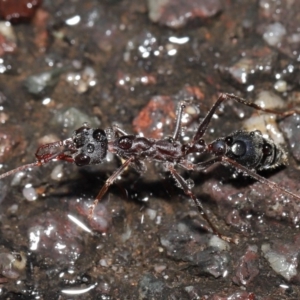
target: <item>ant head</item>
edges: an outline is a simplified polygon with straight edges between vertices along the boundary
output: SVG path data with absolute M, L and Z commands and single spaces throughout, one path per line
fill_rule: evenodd
M 102 163 L 106 155 L 107 151 L 108 143 L 106 134 L 104 130 L 100 129 L 95 129 L 84 126 L 76 130 L 75 131 L 72 136 L 72 157 L 76 165 L 80 166 L 98 164 Z

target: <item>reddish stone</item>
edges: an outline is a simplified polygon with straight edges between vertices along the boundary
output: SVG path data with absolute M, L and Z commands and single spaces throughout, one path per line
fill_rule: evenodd
M 3 35 L 0 32 L 0 57 L 1 57 L 6 53 L 13 53 L 15 50 L 17 46 L 15 42 L 8 39 Z
M 168 126 L 173 128 L 175 117 L 176 119 L 174 104 L 170 96 L 157 96 L 152 98 L 149 102 L 140 112 L 138 116 L 134 119 L 133 124 L 134 130 L 138 133 L 143 133 L 146 137 L 151 138 L 161 138 L 165 135 L 164 131 L 164 127 Z M 170 130 L 166 133 L 170 134 L 173 129 L 169 128 Z
M 241 257 L 238 263 L 235 274 L 232 281 L 238 285 L 247 285 L 259 274 L 258 263 L 259 265 L 258 259 L 259 257 L 257 253 L 257 248 L 256 246 L 252 246 L 247 249 L 245 254 Z
M 199 87 L 195 86 L 186 86 L 185 89 L 187 93 L 194 97 L 195 97 L 195 99 L 199 100 L 203 100 L 205 99 L 205 95 L 204 93 Z
M 218 0 L 212 0 L 208 1 L 202 0 L 174 0 L 160 1 L 148 0 L 149 16 L 152 21 L 167 26 L 171 28 L 182 28 L 191 20 L 198 19 L 196 18 L 206 19 L 214 16 L 220 12 L 222 8 L 222 3 Z
M 37 47 L 41 52 L 45 51 L 48 45 L 49 39 L 49 35 L 47 26 L 48 26 L 49 13 L 46 11 L 42 9 L 38 9 L 33 19 L 33 24 L 35 28 L 35 36 L 34 41 Z
M 8 21 L 17 22 L 30 20 L 33 17 L 36 10 L 39 5 L 41 5 L 42 0 L 0 0 L 0 17 Z
M 228 296 L 222 297 L 224 296 L 219 296 L 215 294 L 208 298 L 208 300 L 254 300 L 256 299 L 255 294 L 250 292 L 243 291 L 241 292 L 237 292 Z

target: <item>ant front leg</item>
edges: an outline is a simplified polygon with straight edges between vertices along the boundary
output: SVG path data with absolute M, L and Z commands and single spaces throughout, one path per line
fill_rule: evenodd
M 98 194 L 90 208 L 88 218 L 91 219 L 93 218 L 94 210 L 98 203 L 100 201 L 107 191 L 110 185 L 112 185 L 117 178 L 117 177 L 121 175 L 134 159 L 135 158 L 131 157 L 124 162 L 121 167 L 114 172 L 106 181 L 102 188 L 101 189 Z
M 172 164 L 168 164 L 167 167 L 171 174 L 178 184 L 183 190 L 185 194 L 189 196 L 194 202 L 198 210 L 202 217 L 203 217 L 210 227 L 214 235 L 215 234 L 216 235 L 221 239 L 228 242 L 237 244 L 239 240 L 228 237 L 220 233 L 218 229 L 217 229 L 209 218 L 204 209 L 202 204 L 199 199 L 195 196 L 191 190 L 183 177 L 177 172 Z

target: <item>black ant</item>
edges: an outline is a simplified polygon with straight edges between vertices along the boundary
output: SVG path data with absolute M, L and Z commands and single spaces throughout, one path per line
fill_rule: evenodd
M 114 153 L 125 161 L 107 180 L 96 197 L 94 202 L 90 209 L 89 218 L 93 217 L 94 208 L 106 193 L 109 187 L 124 171 L 129 166 L 133 166 L 139 171 L 145 171 L 144 160 L 154 160 L 162 163 L 165 169 L 169 171 L 181 189 L 194 201 L 199 212 L 207 222 L 215 235 L 228 242 L 237 242 L 236 240 L 220 233 L 210 220 L 200 201 L 191 190 L 190 185 L 178 172 L 175 168 L 177 166 L 187 170 L 204 171 L 217 162 L 231 165 L 238 171 L 248 175 L 272 188 L 285 193 L 300 200 L 300 197 L 256 173 L 258 171 L 274 168 L 287 163 L 287 154 L 282 148 L 271 140 L 262 136 L 260 131 L 248 131 L 242 130 L 236 131 L 226 137 L 219 138 L 212 142 L 207 144 L 203 138 L 212 117 L 218 107 L 223 101 L 231 99 L 258 110 L 279 115 L 283 117 L 293 114 L 295 110 L 282 113 L 256 105 L 232 94 L 222 93 L 202 121 L 190 142 L 184 144 L 179 140 L 181 131 L 181 121 L 185 104 L 179 104 L 175 129 L 173 135 L 162 139 L 152 139 L 128 134 L 123 130 L 115 126 L 106 130 L 89 128 L 86 124 L 75 131 L 71 138 L 40 146 L 35 155 L 38 161 L 17 168 L 0 175 L 0 179 L 20 171 L 45 164 L 54 160 L 62 160 L 74 163 L 78 166 L 95 165 L 103 162 L 108 151 Z M 186 158 L 192 153 L 207 153 L 212 154 L 212 158 L 198 163 L 193 163 Z

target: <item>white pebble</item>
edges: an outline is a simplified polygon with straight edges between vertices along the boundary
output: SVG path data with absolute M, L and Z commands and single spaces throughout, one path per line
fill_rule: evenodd
M 149 216 L 150 220 L 154 220 L 155 219 L 157 215 L 157 211 L 152 209 L 148 209 L 150 208 L 146 209 L 146 214 Z
M 230 248 L 229 244 L 223 240 L 218 237 L 214 235 L 213 235 L 209 241 L 209 246 L 215 247 L 216 248 L 220 250 L 220 251 L 229 250 Z
M 29 201 L 33 201 L 37 200 L 38 197 L 36 192 L 34 188 L 31 186 L 26 185 L 23 190 L 22 192 L 24 197 Z
M 16 204 L 11 205 L 8 209 L 8 213 L 11 214 L 16 214 L 18 210 L 19 206 Z
M 282 98 L 275 94 L 269 91 L 261 91 L 258 95 L 255 101 L 256 104 L 264 108 L 273 109 L 280 108 L 284 107 L 284 103 L 285 104 Z
M 108 267 L 109 266 L 107 260 L 105 259 L 100 259 L 100 265 L 103 267 Z
M 126 230 L 121 236 L 122 242 L 126 242 L 131 236 L 132 232 L 131 228 L 128 226 L 127 226 Z
M 3 21 L 1 22 L 0 23 L 0 31 L 1 35 L 5 37 L 7 39 L 12 42 L 16 42 L 17 40 L 14 30 L 14 28 L 9 22 Z
M 261 247 L 264 256 L 267 260 L 274 271 L 284 277 L 288 281 L 292 279 L 293 277 L 297 275 L 297 268 L 296 255 L 293 256 L 295 257 L 289 257 L 289 255 L 287 252 L 286 256 L 272 250 L 269 244 L 263 244 Z
M 276 91 L 281 93 L 286 92 L 287 88 L 287 82 L 283 80 L 279 80 L 274 84 L 274 88 Z
M 159 273 L 163 272 L 166 268 L 167 266 L 163 264 L 155 264 L 154 267 L 155 272 Z
M 276 120 L 276 118 L 272 115 L 262 114 L 264 115 L 254 115 L 249 118 L 249 119 L 245 120 L 243 124 L 243 128 L 248 131 L 252 131 L 257 130 L 261 131 L 264 137 L 269 138 L 271 138 L 275 143 L 280 144 L 284 144 L 285 141 L 283 135 L 279 129 Z
M 50 176 L 52 180 L 58 181 L 62 179 L 63 175 L 63 165 L 61 164 L 57 165 L 56 165 L 52 171 Z
M 274 22 L 276 23 L 271 24 L 268 26 L 267 26 L 266 30 L 263 35 L 263 39 L 271 46 L 275 46 L 279 44 L 282 40 L 283 38 L 286 34 L 286 30 L 284 26 L 280 23 L 278 22 Z
M 274 142 L 280 144 L 284 144 L 284 138 L 281 132 L 278 127 L 276 120 L 276 116 L 268 113 L 259 112 L 259 114 L 255 111 L 253 115 L 249 119 L 245 120 L 243 124 L 243 128 L 248 131 L 258 130 L 262 132 L 263 136 L 267 138 L 271 138 Z M 254 103 L 264 108 L 277 110 L 276 109 L 284 107 L 284 102 L 282 98 L 275 94 L 271 92 L 267 91 L 261 91 L 258 95 Z

